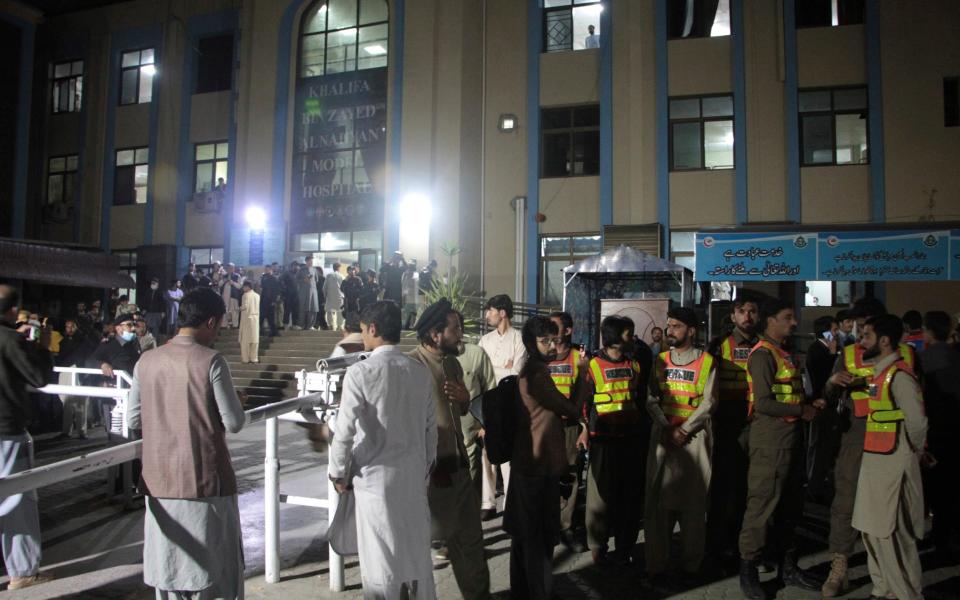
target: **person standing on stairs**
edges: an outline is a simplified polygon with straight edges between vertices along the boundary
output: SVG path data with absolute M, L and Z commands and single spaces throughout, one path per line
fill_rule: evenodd
M 241 354 L 241 362 L 246 363 L 259 363 L 258 353 L 259 349 L 260 323 L 260 296 L 253 290 L 253 283 L 246 279 L 242 285 L 243 293 L 241 297 L 239 339 Z

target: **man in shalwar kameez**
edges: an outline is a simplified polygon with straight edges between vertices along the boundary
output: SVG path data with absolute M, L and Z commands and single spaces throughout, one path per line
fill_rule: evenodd
M 927 426 L 920 387 L 911 367 L 904 362 L 898 347 L 903 331 L 902 321 L 892 314 L 868 319 L 860 342 L 865 360 L 876 359 L 870 388 L 871 393 L 864 443 L 864 452 L 858 479 L 852 519 L 852 526 L 861 532 L 867 554 L 867 564 L 873 587 L 871 598 L 896 598 L 900 600 L 922 600 L 922 571 L 917 546 L 925 531 L 923 489 L 921 480 L 920 459 L 924 450 Z
M 357 536 L 364 600 L 436 599 L 430 552 L 430 511 L 428 501 L 428 484 L 437 449 L 436 404 L 431 376 L 427 368 L 405 355 L 397 346 L 401 333 L 401 311 L 393 302 L 381 301 L 366 307 L 361 316 L 361 335 L 370 357 L 351 366 L 344 377 L 340 407 L 330 448 L 329 476 L 340 494 L 352 488 L 355 497 Z
M 675 523 L 680 522 L 682 550 L 680 568 L 675 570 L 691 577 L 698 575 L 704 552 L 707 503 L 712 471 L 712 438 L 711 415 L 716 406 L 717 385 L 715 365 L 711 355 L 693 346 L 698 324 L 694 310 L 684 307 L 669 310 L 666 326 L 667 341 L 671 349 L 657 356 L 647 406 L 653 422 L 646 476 L 645 554 L 648 573 L 651 579 L 665 574 L 670 556 L 670 542 Z
M 143 562 L 144 583 L 155 588 L 157 600 L 206 599 L 242 599 L 244 595 L 244 564 L 236 479 L 224 434 L 242 429 L 246 418 L 225 357 L 211 347 L 218 335 L 225 308 L 222 298 L 210 289 L 199 288 L 185 295 L 180 308 L 180 333 L 164 345 L 144 354 L 136 365 L 128 400 L 127 423 L 132 430 L 142 429 L 142 483 L 146 498 Z

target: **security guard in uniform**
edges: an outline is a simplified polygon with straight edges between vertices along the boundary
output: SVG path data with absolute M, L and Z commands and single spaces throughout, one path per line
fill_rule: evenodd
M 834 372 L 825 384 L 824 397 L 833 405 L 840 404 L 841 420 L 844 428 L 834 469 L 835 491 L 830 513 L 829 550 L 831 554 L 831 570 L 821 589 L 823 597 L 828 598 L 842 595 L 849 589 L 848 562 L 860 533 L 851 524 L 862 458 L 870 393 L 868 387 L 874 374 L 874 361 L 863 357 L 863 348 L 857 343 L 846 346 L 834 366 Z M 887 314 L 885 307 L 880 301 L 870 298 L 864 298 L 855 302 L 852 311 L 856 320 L 858 332 L 861 336 L 867 320 Z M 900 342 L 899 347 L 901 358 L 911 369 L 915 369 L 915 354 L 910 346 Z
M 585 354 L 578 348 L 572 346 L 573 321 L 570 313 L 557 311 L 551 314 L 549 318 L 557 325 L 560 342 L 556 345 L 557 358 L 548 364 L 548 369 L 558 390 L 567 398 L 579 398 L 578 388 L 588 364 Z M 586 430 L 586 425 L 580 420 L 563 419 L 566 457 L 569 468 L 567 479 L 561 487 L 561 542 L 576 552 L 582 552 L 584 548 L 574 534 L 573 519 L 578 493 L 577 467 L 578 449 L 577 441 L 581 432 Z
M 603 348 L 598 355 L 590 360 L 580 390 L 580 400 L 587 429 L 578 440 L 578 444 L 589 448 L 589 463 L 586 508 L 587 541 L 595 564 L 607 563 L 607 544 L 611 536 L 615 538 L 616 550 L 615 560 L 619 564 L 633 563 L 632 550 L 639 534 L 643 496 L 643 438 L 642 431 L 644 406 L 639 363 L 626 357 L 630 345 L 624 339 L 624 333 L 630 330 L 631 324 L 620 317 L 608 316 L 601 322 L 601 340 Z
M 763 600 L 766 596 L 759 583 L 758 563 L 768 544 L 768 528 L 771 534 L 771 546 L 779 560 L 779 575 L 784 585 L 793 585 L 809 590 L 817 590 L 821 586 L 797 566 L 793 540 L 794 528 L 802 513 L 803 501 L 803 458 L 800 422 L 813 420 L 825 404 L 822 399 L 812 404 L 806 403 L 799 370 L 788 353 L 782 348 L 784 341 L 797 326 L 792 306 L 778 298 L 768 298 L 761 304 L 758 319 L 763 332 L 749 356 L 747 370 L 749 393 L 748 415 L 753 417 L 749 437 L 749 464 L 747 502 L 739 542 L 741 558 L 740 589 L 748 600 Z
M 716 558 L 729 557 L 736 562 L 739 557 L 737 540 L 746 503 L 747 473 L 749 465 L 748 447 L 749 425 L 747 418 L 748 391 L 747 378 L 747 360 L 750 352 L 757 342 L 757 317 L 761 296 L 745 290 L 738 290 L 737 298 L 733 302 L 730 318 L 734 326 L 731 334 L 713 339 L 708 349 L 716 362 L 719 401 L 712 419 L 714 432 L 713 476 L 720 484 L 711 486 L 708 511 L 707 540 L 709 552 Z

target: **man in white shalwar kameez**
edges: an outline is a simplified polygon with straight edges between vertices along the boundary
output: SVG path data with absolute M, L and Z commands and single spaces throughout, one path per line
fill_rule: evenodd
M 427 368 L 408 357 L 395 346 L 401 335 L 401 311 L 393 302 L 377 302 L 364 310 L 361 316 L 361 332 L 366 350 L 373 352 L 369 358 L 350 367 L 344 377 L 340 407 L 330 449 L 329 476 L 340 494 L 352 489 L 355 496 L 358 546 L 364 600 L 428 599 L 436 599 L 430 552 L 430 514 L 427 492 L 430 472 L 436 456 L 437 436 L 433 380 Z
M 698 575 L 704 553 L 707 502 L 712 470 L 711 456 L 712 442 L 711 415 L 716 406 L 717 386 L 713 356 L 693 346 L 698 322 L 692 308 L 678 307 L 669 311 L 666 326 L 667 341 L 672 348 L 655 358 L 655 371 L 647 406 L 653 422 L 646 476 L 645 527 L 645 553 L 648 575 L 653 578 L 666 574 L 670 554 L 670 541 L 675 524 L 679 522 L 682 547 L 682 560 L 678 570 L 689 576 Z
M 134 369 L 134 376 L 128 399 L 127 423 L 132 430 L 142 430 L 142 487 L 145 492 L 143 571 L 145 584 L 156 588 L 157 600 L 197 600 L 220 599 L 242 600 L 244 596 L 244 564 L 236 479 L 224 432 L 238 432 L 244 425 L 243 397 L 234 390 L 230 369 L 224 356 L 210 347 L 218 335 L 225 308 L 222 298 L 211 289 L 198 288 L 185 296 L 180 308 L 180 331 L 169 343 L 145 353 Z
M 260 296 L 253 289 L 251 281 L 244 281 L 242 286 L 243 292 L 240 308 L 239 331 L 238 337 L 241 351 L 241 363 L 259 363 L 260 315 Z

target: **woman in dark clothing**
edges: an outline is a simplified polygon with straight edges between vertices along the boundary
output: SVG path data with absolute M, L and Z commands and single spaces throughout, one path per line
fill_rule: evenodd
M 548 599 L 552 591 L 552 554 L 560 536 L 560 481 L 567 471 L 562 417 L 576 419 L 580 416 L 575 401 L 566 398 L 556 387 L 546 365 L 555 358 L 558 333 L 557 325 L 546 317 L 533 317 L 524 324 L 522 335 L 528 358 L 518 377 L 520 402 L 516 404 L 516 428 L 511 466 L 510 482 L 504 517 L 504 528 L 512 537 L 510 564 L 511 598 Z

